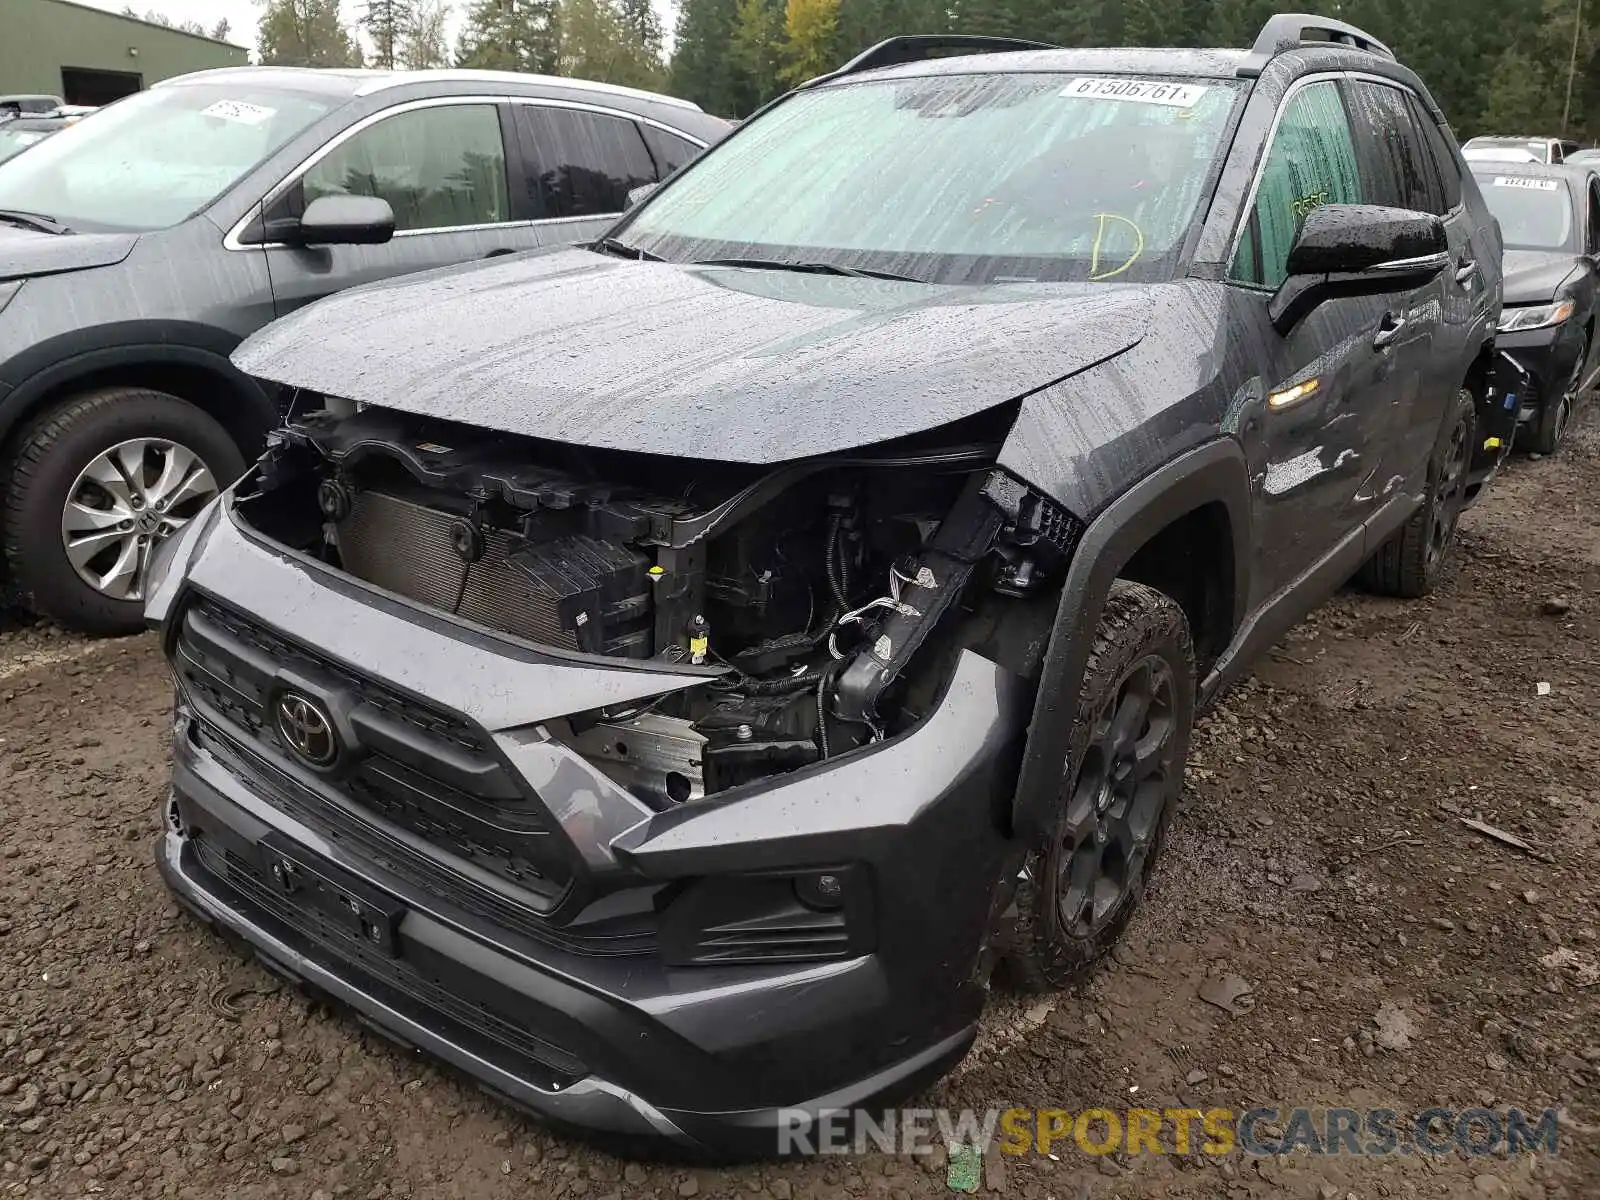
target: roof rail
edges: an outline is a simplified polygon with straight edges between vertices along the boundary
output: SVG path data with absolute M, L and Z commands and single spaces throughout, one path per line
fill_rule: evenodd
M 809 81 L 807 86 L 873 69 L 927 60 L 952 54 L 982 54 L 1060 48 L 1050 44 L 1020 39 L 956 34 L 934 34 L 930 35 L 905 35 L 889 38 L 866 50 L 837 69 Z
M 1396 57 L 1388 46 L 1359 28 L 1344 22 L 1308 14 L 1277 14 L 1267 20 L 1249 54 L 1236 70 L 1238 77 L 1256 77 L 1274 57 L 1307 44 L 1330 43 L 1350 47 L 1392 59 Z

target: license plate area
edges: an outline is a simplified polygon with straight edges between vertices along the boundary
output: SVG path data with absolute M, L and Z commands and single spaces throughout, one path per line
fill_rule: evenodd
M 398 929 L 406 910 L 401 903 L 340 868 L 316 858 L 284 836 L 272 832 L 257 843 L 258 859 L 271 886 L 286 900 L 363 943 L 367 947 L 391 958 L 398 956 Z

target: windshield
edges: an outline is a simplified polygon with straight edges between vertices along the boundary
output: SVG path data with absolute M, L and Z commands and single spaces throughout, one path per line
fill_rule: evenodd
M 1483 159 L 1500 158 L 1521 161 L 1549 162 L 1550 144 L 1544 141 L 1509 138 L 1474 138 L 1469 140 L 1463 148 L 1464 156 Z
M 332 101 L 300 93 L 219 83 L 171 86 L 138 93 L 62 130 L 28 152 L 0 163 L 0 208 L 44 214 L 72 228 L 89 231 L 145 231 L 173 226 L 207 205 L 273 151 L 328 110 Z
M 1044 74 L 989 74 L 858 82 L 801 92 L 746 126 L 687 170 L 616 231 L 621 240 L 678 263 L 729 258 L 814 263 L 899 274 L 930 282 L 980 283 L 1027 280 L 1146 280 L 1170 277 L 1212 174 L 1237 91 L 1233 81 L 1144 80 Z
M 1566 186 L 1557 179 L 1504 175 L 1487 175 L 1479 178 L 1489 208 L 1501 226 L 1506 249 L 1562 251 L 1571 248 L 1573 233 L 1572 207 Z
M 15 130 L 0 124 L 0 162 L 12 157 L 28 146 L 49 136 L 48 131 L 38 130 Z

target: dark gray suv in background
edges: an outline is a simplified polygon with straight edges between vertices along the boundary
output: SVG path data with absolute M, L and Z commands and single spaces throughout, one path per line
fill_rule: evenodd
M 0 540 L 10 598 L 88 632 L 120 632 L 138 629 L 151 550 L 238 475 L 281 415 L 273 399 L 227 361 L 238 341 L 269 321 L 342 288 L 412 271 L 590 238 L 616 219 L 631 189 L 661 180 L 729 128 L 686 101 L 578 80 L 460 71 L 406 73 L 240 68 L 190 74 L 125 100 L 0 166 Z

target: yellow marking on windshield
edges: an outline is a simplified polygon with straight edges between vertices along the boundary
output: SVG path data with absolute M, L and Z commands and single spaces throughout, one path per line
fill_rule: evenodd
M 1145 237 L 1139 225 L 1130 218 L 1114 213 L 1103 212 L 1095 214 L 1098 224 L 1093 247 L 1089 280 L 1100 281 L 1112 278 L 1128 270 L 1142 255 L 1145 245 Z M 1131 229 L 1137 240 L 1136 248 L 1125 261 L 1113 270 L 1101 271 L 1101 252 L 1108 225 L 1111 221 L 1119 222 Z

